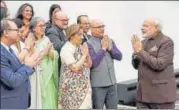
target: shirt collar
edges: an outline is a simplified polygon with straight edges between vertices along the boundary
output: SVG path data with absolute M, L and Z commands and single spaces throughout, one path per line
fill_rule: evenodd
M 1 45 L 5 47 L 5 48 L 9 53 L 9 48 L 6 44 L 1 41 Z

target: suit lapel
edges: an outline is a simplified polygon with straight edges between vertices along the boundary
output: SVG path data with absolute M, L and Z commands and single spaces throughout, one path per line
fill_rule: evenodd
M 89 40 L 91 37 L 89 34 L 86 34 L 87 39 Z
M 2 53 L 0 54 L 4 54 L 7 58 L 13 62 L 14 62 L 18 65 L 20 65 L 21 64 L 17 57 L 16 58 L 18 59 L 14 59 L 11 54 L 7 51 L 3 45 L 1 45 L 1 51 Z

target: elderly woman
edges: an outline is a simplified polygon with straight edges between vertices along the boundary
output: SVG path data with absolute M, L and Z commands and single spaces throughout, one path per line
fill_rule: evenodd
M 24 39 L 23 37 L 24 41 L 27 36 L 28 36 L 29 30 L 30 22 L 34 15 L 34 13 L 33 6 L 31 4 L 27 3 L 23 4 L 22 4 L 18 10 L 17 15 L 16 13 L 16 18 L 18 18 L 22 20 L 23 22 L 24 27 L 25 25 L 25 32 L 24 30 L 23 35 Z
M 57 96 L 58 82 L 58 54 L 54 49 L 52 46 L 52 44 L 48 38 L 48 37 L 45 36 L 45 24 L 44 20 L 38 17 L 32 19 L 30 25 L 30 29 L 34 36 L 35 41 L 34 52 L 41 52 L 41 55 L 42 59 L 40 63 L 35 69 L 35 73 L 30 77 L 31 87 L 31 109 L 57 109 L 58 104 L 57 100 L 58 94 Z
M 60 55 L 62 61 L 60 82 L 59 83 L 59 108 L 64 109 L 91 109 L 92 107 L 91 94 L 90 75 L 90 71 L 91 63 L 90 56 L 89 56 L 87 44 L 84 44 L 82 47 L 81 44 L 82 40 L 83 32 L 82 28 L 78 25 L 77 24 L 73 24 L 67 28 L 66 33 L 68 40 L 64 46 L 62 48 Z

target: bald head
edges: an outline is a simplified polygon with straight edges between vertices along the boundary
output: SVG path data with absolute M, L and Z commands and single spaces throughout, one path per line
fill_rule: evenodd
M 66 14 L 67 13 L 65 13 L 61 11 L 57 11 L 55 14 L 54 19 L 54 24 L 60 28 L 62 29 L 66 29 L 68 25 L 68 20 L 69 20 Z
M 1 21 L 1 27 L 0 31 L 1 37 L 1 41 L 5 42 L 6 44 L 10 46 L 11 45 L 15 43 L 17 42 L 15 41 L 17 41 L 19 36 L 17 35 L 19 35 L 19 31 L 17 26 L 12 20 L 8 19 L 4 19 L 2 20 Z
M 92 36 L 100 38 L 102 38 L 104 34 L 104 28 L 105 26 L 101 20 L 97 19 L 92 19 L 91 22 L 91 32 Z
M 65 13 L 61 11 L 57 11 L 55 14 L 55 17 L 63 19 L 61 18 L 67 18 L 67 17 L 66 13 Z
M 141 28 L 144 37 L 152 37 L 159 33 L 160 32 L 162 28 L 159 20 L 152 18 L 148 18 L 144 20 L 142 27 L 142 30 Z
M 92 19 L 91 22 L 91 27 L 95 27 L 99 26 L 104 25 L 102 21 L 99 19 Z

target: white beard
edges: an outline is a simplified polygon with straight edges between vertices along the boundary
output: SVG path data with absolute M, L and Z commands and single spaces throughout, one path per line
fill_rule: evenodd
M 146 39 L 147 38 L 148 39 L 152 37 L 151 35 L 143 34 L 142 33 L 142 38 Z

